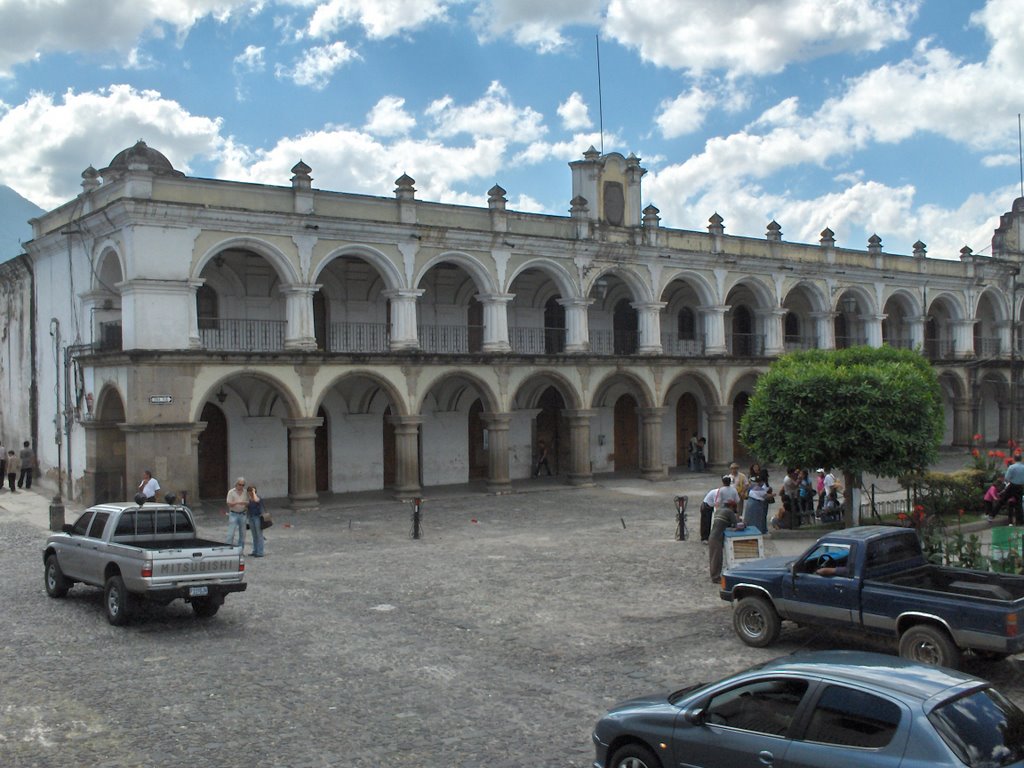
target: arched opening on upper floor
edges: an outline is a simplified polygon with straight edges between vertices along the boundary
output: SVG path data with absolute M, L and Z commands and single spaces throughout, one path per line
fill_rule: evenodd
M 673 278 L 666 286 L 661 298 L 665 305 L 661 315 L 661 342 L 663 354 L 690 357 L 703 355 L 705 350 L 706 336 L 701 308 L 710 302 L 710 290 L 704 282 L 691 275 L 680 275 Z
M 391 337 L 391 305 L 386 293 L 394 288 L 388 282 L 394 277 L 381 270 L 379 258 L 369 259 L 361 250 L 337 255 L 324 265 L 315 280 L 322 286 L 313 297 L 313 313 L 314 335 L 318 349 L 333 353 L 378 353 L 388 351 Z
M 742 357 L 759 357 L 765 354 L 767 332 L 763 310 L 775 306 L 771 291 L 759 281 L 745 278 L 733 286 L 726 296 L 725 304 L 729 307 L 724 317 L 727 347 L 731 355 Z
M 915 324 L 920 322 L 917 318 L 920 313 L 913 296 L 908 291 L 895 291 L 886 301 L 883 308 L 882 333 L 883 343 L 895 348 L 912 349 L 923 341 L 923 337 L 918 336 L 920 331 L 915 332 Z
M 822 346 L 819 339 L 817 316 L 825 309 L 817 288 L 809 283 L 801 282 L 794 286 L 786 295 L 782 303 L 785 314 L 783 320 L 783 344 L 786 352 L 818 348 Z
M 871 312 L 871 302 L 861 291 L 853 289 L 845 289 L 836 297 L 835 308 L 834 328 L 835 348 L 840 349 L 868 345 L 867 319 Z
M 1009 340 L 1007 338 L 1004 345 L 1003 333 L 1007 328 L 1007 320 L 1008 314 L 1001 296 L 994 290 L 990 289 L 983 292 L 979 298 L 975 312 L 975 321 L 973 329 L 973 341 L 975 355 L 980 358 L 990 358 L 997 357 L 1008 351 Z
M 559 354 L 565 351 L 567 334 L 566 300 L 572 296 L 572 289 L 563 273 L 542 260 L 531 267 L 519 271 L 511 281 L 509 292 L 514 295 L 508 307 L 509 341 L 513 352 L 524 354 L 537 354 L 548 355 Z
M 95 414 L 92 420 L 86 423 L 87 428 L 86 475 L 87 480 L 84 492 L 87 501 L 95 504 L 126 499 L 133 495 L 128 492 L 126 461 L 126 443 L 125 434 L 120 427 L 126 420 L 125 404 L 120 392 L 112 384 L 103 387 L 96 401 Z
M 287 336 L 286 298 L 281 291 L 282 279 L 275 266 L 265 255 L 245 247 L 229 247 L 215 253 L 204 265 L 199 276 L 203 283 L 196 291 L 196 318 L 200 344 L 207 350 L 268 352 L 283 350 Z
M 112 247 L 107 246 L 103 248 L 97 261 L 92 290 L 88 298 L 91 305 L 91 342 L 102 350 L 120 350 L 122 346 L 122 326 L 121 295 L 118 286 L 124 279 L 123 267 L 118 252 Z
M 296 418 L 300 412 L 296 402 L 281 383 L 265 374 L 238 373 L 224 378 L 198 399 L 196 419 L 206 424 L 198 436 L 196 459 L 200 498 L 222 502 L 228 490 L 231 478 L 242 476 L 257 486 L 261 496 L 269 498 L 289 495 L 290 467 L 290 439 L 287 421 Z
M 618 268 L 605 271 L 594 277 L 589 286 L 588 296 L 592 301 L 588 310 L 588 319 L 590 350 L 594 355 L 605 355 L 626 356 L 635 354 L 639 348 L 639 317 L 635 304 L 649 300 L 649 289 L 635 273 Z
M 946 294 L 942 294 L 932 298 L 928 306 L 925 333 L 924 347 L 926 356 L 932 360 L 944 360 L 953 359 L 957 354 L 955 327 L 958 320 L 961 315 L 958 305 L 952 297 Z
M 433 260 L 420 276 L 417 285 L 423 292 L 417 303 L 419 345 L 423 352 L 449 354 L 484 352 L 486 332 L 483 302 L 493 293 L 493 287 L 482 267 L 471 259 L 457 254 L 448 254 Z

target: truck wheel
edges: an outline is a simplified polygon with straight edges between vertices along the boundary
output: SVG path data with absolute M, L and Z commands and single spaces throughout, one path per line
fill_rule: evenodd
M 736 607 L 733 614 L 733 622 L 734 630 L 743 642 L 752 647 L 765 647 L 775 642 L 779 635 L 781 627 L 781 619 L 772 605 L 762 597 L 754 596 L 741 598 Z
M 104 592 L 104 605 L 109 623 L 116 626 L 122 626 L 130 620 L 134 601 L 132 597 L 125 587 L 123 580 L 120 575 L 116 574 L 111 576 L 106 580 Z
M 901 636 L 899 642 L 899 656 L 921 663 L 942 666 L 954 669 L 959 667 L 961 654 L 948 633 L 940 628 L 925 624 L 919 624 L 907 629 Z
M 44 579 L 46 591 L 49 596 L 53 598 L 60 598 L 66 595 L 71 585 L 64 576 L 58 562 L 56 555 L 52 554 L 46 558 L 44 572 Z
M 193 600 L 191 604 L 196 618 L 208 618 L 213 616 L 218 612 L 220 605 L 209 598 Z

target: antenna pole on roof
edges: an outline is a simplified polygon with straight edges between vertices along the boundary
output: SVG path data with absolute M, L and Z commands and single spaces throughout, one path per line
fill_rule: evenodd
M 599 35 L 595 35 L 596 48 L 597 52 L 597 67 L 598 85 L 599 107 L 599 119 L 600 141 L 601 154 L 604 155 L 603 111 L 603 103 L 601 77 L 600 54 Z

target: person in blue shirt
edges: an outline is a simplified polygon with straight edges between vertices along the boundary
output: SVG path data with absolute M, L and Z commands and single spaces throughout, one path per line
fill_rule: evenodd
M 1009 501 L 1008 517 L 1010 525 L 1021 524 L 1022 520 L 1021 500 L 1024 489 L 1024 456 L 1017 452 L 1012 464 L 1008 466 L 1004 474 L 1006 484 L 999 496 L 998 502 L 995 506 L 993 514 L 998 514 L 1003 505 Z

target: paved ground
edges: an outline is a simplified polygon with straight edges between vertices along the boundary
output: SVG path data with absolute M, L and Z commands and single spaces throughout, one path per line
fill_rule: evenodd
M 41 554 L 49 501 L 35 494 L 0 495 L 0 588 L 7 610 L 0 628 L 0 667 L 4 674 L 0 707 L 0 766 L 33 766 L 460 766 L 468 768 L 585 767 L 591 761 L 590 728 L 608 705 L 628 696 L 715 677 L 802 647 L 850 646 L 850 640 L 788 627 L 776 647 L 748 649 L 732 633 L 729 609 L 708 581 L 706 549 L 695 539 L 675 541 L 672 495 L 689 492 L 692 504 L 713 478 L 688 476 L 663 483 L 611 479 L 592 489 L 563 489 L 538 480 L 503 498 L 441 491 L 425 495 L 422 540 L 412 540 L 410 506 L 381 498 L 349 499 L 314 513 L 276 512 L 264 560 L 248 560 L 248 592 L 231 596 L 216 618 L 198 622 L 183 603 L 151 611 L 126 628 L 109 627 L 102 613 L 99 589 L 75 587 L 64 600 L 50 600 L 43 591 Z M 1020 660 L 970 667 L 996 681 L 1018 701 L 1024 702 Z M 808 540 L 778 537 L 768 543 L 769 554 L 799 552 Z M 220 538 L 225 521 L 210 511 L 199 519 L 203 534 Z

